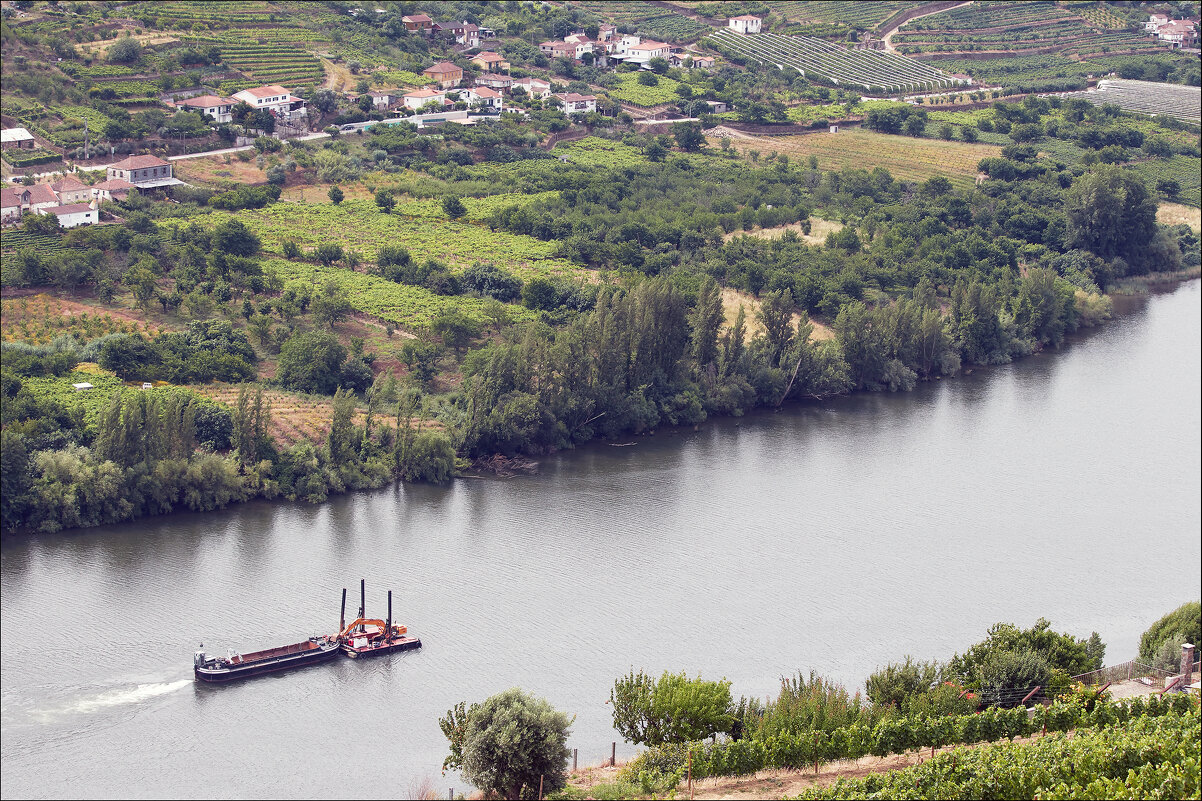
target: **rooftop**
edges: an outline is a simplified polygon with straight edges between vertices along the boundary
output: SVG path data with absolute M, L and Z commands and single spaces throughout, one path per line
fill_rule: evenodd
M 17 142 L 33 140 L 33 135 L 26 129 L 22 127 L 0 130 L 0 142 L 5 143 Z
M 233 105 L 237 102 L 231 98 L 225 98 L 213 95 L 203 95 L 178 101 L 179 104 L 199 108 L 208 108 L 225 105 Z
M 268 85 L 246 89 L 235 94 L 249 94 L 257 98 L 279 95 L 284 95 L 286 96 L 290 94 L 289 90 L 279 85 Z
M 444 74 L 458 72 L 462 72 L 462 68 L 450 62 L 441 62 L 424 69 L 423 74 Z
M 111 169 L 131 170 L 157 167 L 170 166 L 166 161 L 150 155 L 141 155 L 137 156 L 131 156 L 120 162 L 110 165 Z

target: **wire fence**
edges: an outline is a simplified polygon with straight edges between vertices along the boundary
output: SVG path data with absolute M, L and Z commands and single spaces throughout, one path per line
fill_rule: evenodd
M 1073 677 L 1074 680 L 1079 681 L 1087 686 L 1091 686 L 1139 678 L 1155 678 L 1162 679 L 1179 674 L 1177 668 L 1169 670 L 1161 669 L 1134 660 L 1110 666 Z M 1195 662 L 1193 668 L 1194 673 L 1198 671 L 1200 662 Z

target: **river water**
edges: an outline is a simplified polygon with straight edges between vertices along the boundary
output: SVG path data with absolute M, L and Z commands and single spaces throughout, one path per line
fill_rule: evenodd
M 1074 634 L 1101 633 L 1110 663 L 1129 659 L 1148 623 L 1199 593 L 1202 284 L 1195 280 L 1168 293 L 1121 301 L 1121 318 L 1055 352 L 900 394 L 863 395 L 556 455 L 533 476 L 392 489 L 335 499 L 324 506 L 254 503 L 210 515 L 181 515 L 102 529 L 5 542 L 2 552 L 2 764 L 4 797 L 395 796 L 465 786 L 459 776 L 438 774 L 447 747 L 436 721 L 451 705 L 519 685 L 575 716 L 571 740 L 583 764 L 607 759 L 615 734 L 606 702 L 613 680 L 632 668 L 730 678 L 735 696 L 773 694 L 781 677 L 812 669 L 856 687 L 876 665 L 902 657 L 947 658 L 1003 619 L 1028 626 L 1041 615 Z M 213 651 L 248 651 L 335 630 L 341 588 L 349 587 L 354 608 L 359 577 L 367 578 L 369 610 L 383 616 L 386 589 L 393 589 L 398 618 L 425 642 L 423 650 L 365 661 L 346 660 L 232 686 L 196 686 L 191 679 L 191 653 L 201 640 Z

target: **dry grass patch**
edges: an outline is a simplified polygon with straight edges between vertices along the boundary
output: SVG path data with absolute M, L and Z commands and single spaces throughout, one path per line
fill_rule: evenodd
M 1187 224 L 1195 232 L 1202 232 L 1202 209 L 1195 207 L 1186 206 L 1182 204 L 1166 202 L 1161 202 L 1158 208 L 1156 218 L 1159 223 L 1169 225 Z
M 765 330 L 758 318 L 760 307 L 760 300 L 753 295 L 724 286 L 721 291 L 724 319 L 721 329 L 725 331 L 732 327 L 736 319 L 741 304 L 745 310 L 746 341 L 763 334 Z M 827 325 L 810 317 L 810 323 L 814 327 L 810 337 L 810 341 L 821 341 L 834 338 L 834 332 Z M 794 326 L 800 323 L 801 317 L 800 313 L 793 313 Z
M 730 138 L 731 146 L 746 155 L 751 149 L 766 154 L 775 152 L 788 155 L 791 160 L 805 162 L 812 156 L 817 156 L 820 169 L 825 171 L 852 168 L 874 169 L 879 166 L 889 171 L 895 179 L 920 182 L 936 176 L 947 177 L 957 188 L 969 188 L 974 185 L 979 161 L 984 158 L 1000 156 L 1001 148 L 994 145 L 957 142 L 882 134 L 858 128 L 848 128 L 835 134 L 819 133 L 791 136 Z M 719 139 L 710 139 L 711 144 L 720 145 Z
M 798 222 L 769 228 L 756 228 L 750 231 L 735 231 L 724 236 L 724 240 L 729 241 L 735 237 L 743 235 L 766 239 L 778 239 L 787 231 L 793 231 L 798 234 L 803 241 L 811 245 L 823 245 L 829 234 L 842 230 L 845 226 L 841 223 L 812 216 L 809 219 L 811 223 L 811 230 L 809 234 L 803 233 L 802 225 Z
M 265 171 L 256 167 L 254 160 L 242 161 L 234 153 L 209 157 L 177 160 L 174 164 L 175 173 L 180 178 L 189 182 L 213 186 L 232 183 L 240 185 L 266 184 L 267 178 Z

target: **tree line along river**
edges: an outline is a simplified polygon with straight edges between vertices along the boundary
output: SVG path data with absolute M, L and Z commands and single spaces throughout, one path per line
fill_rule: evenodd
M 576 717 L 570 742 L 585 765 L 607 757 L 615 734 L 606 701 L 613 680 L 633 667 L 731 678 L 735 696 L 775 693 L 780 677 L 812 669 L 855 687 L 878 665 L 903 657 L 946 658 L 1002 619 L 1028 626 L 1040 616 L 1079 636 L 1099 630 L 1112 663 L 1130 658 L 1146 625 L 1199 592 L 1202 284 L 1196 280 L 1148 298 L 1118 298 L 1118 319 L 1057 351 L 898 394 L 860 395 L 558 454 L 543 460 L 537 474 L 505 480 L 463 479 L 447 487 L 409 486 L 337 498 L 324 505 L 253 503 L 206 515 L 177 515 L 118 526 L 3 542 L 0 578 L 4 796 L 394 796 L 464 784 L 438 772 L 447 747 L 436 721 L 450 706 L 518 685 Z M 226 687 L 195 686 L 190 654 L 202 640 L 210 651 L 247 651 L 335 630 L 340 590 L 366 577 L 370 611 L 383 614 L 386 590 L 393 589 L 398 619 L 425 642 L 423 650 L 366 661 L 348 660 Z

